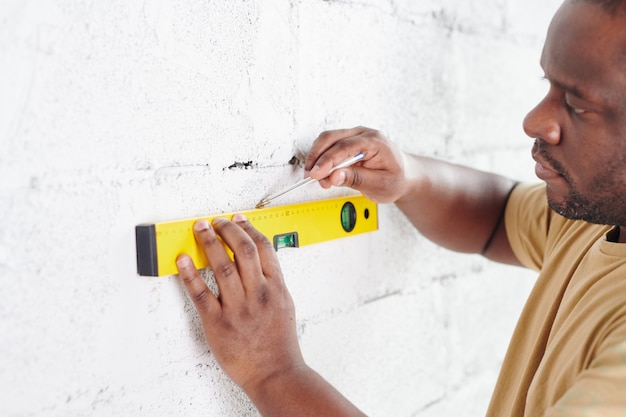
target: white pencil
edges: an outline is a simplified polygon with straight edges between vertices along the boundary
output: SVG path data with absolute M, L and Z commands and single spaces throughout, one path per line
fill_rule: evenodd
M 257 209 L 262 208 L 269 204 L 273 200 L 293 190 L 310 183 L 319 180 L 308 177 L 304 179 L 299 181 L 290 187 L 286 188 L 275 194 L 265 198 L 260 201 L 256 206 Z M 354 156 L 345 160 L 339 164 L 333 167 L 324 178 L 326 178 L 332 174 L 335 170 L 348 167 L 363 159 L 365 155 L 363 151 Z

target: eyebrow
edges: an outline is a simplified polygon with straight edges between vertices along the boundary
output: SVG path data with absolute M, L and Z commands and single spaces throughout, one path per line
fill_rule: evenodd
M 541 68 L 545 72 L 543 78 L 560 89 L 578 98 L 586 101 L 593 102 L 597 101 L 597 98 L 594 99 L 593 95 L 587 94 L 583 91 L 577 85 L 569 84 L 550 78 L 546 75 L 543 63 L 543 56 L 542 56 L 539 63 Z
M 578 87 L 574 85 L 569 85 L 553 79 L 549 79 L 544 76 L 545 79 L 560 89 L 580 99 L 587 101 L 594 101 L 592 97 L 586 94 Z

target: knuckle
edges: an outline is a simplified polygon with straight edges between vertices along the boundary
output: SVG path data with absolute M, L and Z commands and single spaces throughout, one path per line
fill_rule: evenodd
M 198 279 L 196 275 L 192 272 L 194 272 L 189 266 L 185 266 L 183 270 L 180 272 L 185 272 L 180 274 L 180 276 L 184 284 L 187 286 L 191 285 L 195 279 Z
M 260 247 L 262 248 L 266 248 L 273 247 L 273 246 L 269 239 L 264 235 L 260 233 L 256 233 L 253 237 L 254 242 Z
M 383 141 L 385 141 L 385 137 L 382 133 L 381 131 L 374 129 L 368 128 L 363 131 L 362 136 L 368 140 L 376 142 Z
M 209 247 L 214 245 L 219 242 L 218 238 L 217 237 L 214 233 L 202 232 L 199 236 L 200 243 L 205 247 Z
M 256 297 L 258 302 L 263 306 L 264 306 L 268 305 L 271 299 L 271 294 L 267 286 L 261 286 L 257 291 Z
M 245 258 L 250 258 L 256 256 L 256 248 L 254 244 L 250 241 L 246 239 L 245 240 L 241 240 L 238 245 L 237 255 L 247 257 Z
M 223 263 L 216 266 L 214 270 L 215 274 L 216 274 L 222 277 L 229 277 L 236 273 L 236 268 L 234 264 L 229 262 L 230 263 Z
M 325 130 L 318 135 L 318 140 L 324 141 L 325 140 L 326 140 L 332 135 L 333 131 L 329 130 Z
M 204 289 L 197 293 L 192 296 L 192 301 L 193 299 L 194 304 L 200 308 L 204 308 L 208 307 L 210 300 L 213 295 L 208 288 L 204 288 Z
M 308 167 L 313 165 L 316 160 L 317 157 L 318 156 L 311 153 L 308 153 L 305 157 L 305 166 L 307 166 Z
M 339 141 L 334 145 L 338 150 L 343 151 L 349 148 L 351 143 L 350 144 L 351 140 L 349 139 L 344 139 Z
M 361 186 L 363 181 L 362 177 L 359 173 L 358 170 L 352 170 L 353 176 L 352 174 L 351 184 L 350 186 L 354 188 L 357 188 Z
M 261 248 L 269 246 L 272 246 L 271 243 L 267 237 L 256 229 L 248 221 L 244 226 L 245 231 L 247 232 L 256 246 Z

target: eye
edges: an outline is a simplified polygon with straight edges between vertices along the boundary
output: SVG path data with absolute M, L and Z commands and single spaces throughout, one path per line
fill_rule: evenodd
M 585 109 L 577 108 L 568 103 L 568 101 L 566 100 L 564 100 L 564 105 L 568 112 L 577 115 L 581 115 L 587 112 Z

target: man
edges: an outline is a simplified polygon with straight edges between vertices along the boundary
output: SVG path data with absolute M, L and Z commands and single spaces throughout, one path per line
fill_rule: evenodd
M 313 178 L 322 178 L 333 165 L 362 150 L 367 155 L 358 165 L 337 171 L 319 183 L 324 187 L 348 185 L 380 203 L 394 202 L 424 235 L 449 249 L 482 254 L 492 260 L 529 267 L 541 271 L 514 334 L 489 409 L 488 416 L 539 416 L 626 415 L 626 244 L 626 130 L 626 0 L 565 0 L 550 26 L 540 62 L 550 87 L 546 97 L 524 118 L 524 131 L 535 140 L 532 150 L 537 175 L 546 185 L 518 185 L 506 178 L 418 156 L 407 155 L 374 130 L 359 128 L 322 133 L 313 145 L 304 166 Z M 203 221 L 196 224 L 196 235 L 212 265 L 220 291 L 219 300 L 211 293 L 186 255 L 178 259 L 180 274 L 201 316 L 208 344 L 227 374 L 246 392 L 264 416 L 357 416 L 363 414 L 303 362 L 296 336 L 294 310 L 272 246 L 239 214 L 231 220 L 217 220 L 212 226 Z M 237 263 L 230 261 L 217 235 L 237 253 Z

